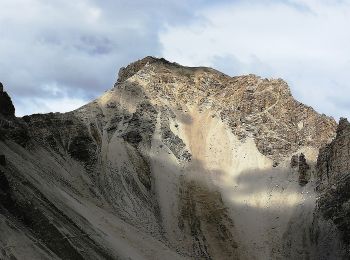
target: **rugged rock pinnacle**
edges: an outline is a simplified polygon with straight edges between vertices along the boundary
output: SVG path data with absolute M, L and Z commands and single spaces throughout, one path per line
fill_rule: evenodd
M 4 90 L 3 84 L 0 81 L 0 114 L 4 115 L 6 117 L 13 117 L 15 114 L 15 107 L 14 107 L 11 99 L 8 94 Z

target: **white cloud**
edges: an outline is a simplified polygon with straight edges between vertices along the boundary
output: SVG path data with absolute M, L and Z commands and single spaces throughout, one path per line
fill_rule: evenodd
M 26 98 L 21 99 L 16 102 L 18 105 L 16 108 L 16 116 L 21 116 L 29 114 L 41 113 L 58 112 L 68 112 L 76 109 L 86 104 L 87 100 L 77 98 L 73 98 L 65 97 L 57 99 L 53 98 L 34 98 L 36 97 L 30 99 Z
M 320 112 L 337 117 L 342 115 L 350 118 L 350 101 L 345 100 L 343 95 L 350 96 L 350 88 L 348 76 L 350 69 L 350 34 L 348 28 L 350 21 L 350 1 L 296 1 L 240 1 L 198 11 L 197 15 L 204 17 L 206 21 L 179 26 L 169 25 L 160 37 L 165 58 L 189 65 L 196 66 L 200 65 L 213 66 L 231 75 L 236 75 L 244 73 L 254 73 L 268 77 L 281 77 L 289 82 L 296 97 L 303 102 L 314 107 Z
M 80 100 L 91 100 L 113 85 L 119 68 L 135 60 L 148 55 L 159 56 L 160 48 L 158 33 L 162 28 L 165 22 L 172 24 L 183 23 L 193 18 L 189 4 L 196 6 L 205 0 L 195 0 L 189 3 L 185 0 L 170 0 L 165 3 L 161 0 L 153 0 L 149 1 L 137 0 L 130 1 L 126 0 L 111 1 L 89 0 L 62 0 L 58 1 L 36 0 L 18 0 L 0 1 L 0 79 L 13 98 L 19 115 L 37 112 L 45 112 L 50 109 L 61 111 L 65 111 L 73 106 L 68 104 L 70 99 L 73 105 L 80 105 Z M 55 105 L 56 99 L 66 103 L 64 108 Z M 44 102 L 45 98 L 51 102 Z M 51 90 L 54 85 L 55 91 Z
M 247 1 L 169 0 L 132 1 L 66 0 L 57 1 L 37 0 L 0 1 L 0 79 L 13 98 L 19 115 L 58 109 L 63 112 L 67 109 L 49 105 L 61 100 L 77 105 L 84 101 L 91 100 L 113 85 L 119 68 L 134 60 L 149 55 L 161 56 L 186 65 L 202 65 L 216 67 L 231 75 L 254 73 L 269 77 L 282 77 L 289 82 L 296 97 L 303 102 L 314 107 L 319 111 L 336 117 L 343 115 L 350 117 L 350 103 L 346 97 L 350 94 L 347 75 L 350 68 L 350 34 L 347 29 L 350 22 L 350 1 L 310 0 L 251 0 Z

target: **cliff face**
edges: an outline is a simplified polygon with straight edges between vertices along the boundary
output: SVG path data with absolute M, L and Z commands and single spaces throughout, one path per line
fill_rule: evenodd
M 321 223 L 320 226 L 324 225 L 324 222 L 328 222 L 328 226 L 332 227 L 332 232 L 328 233 L 329 237 L 336 236 L 341 236 L 342 243 L 339 246 L 342 253 L 342 257 L 347 258 L 350 254 L 350 124 L 345 118 L 341 118 L 337 130 L 335 139 L 320 150 L 319 156 L 317 162 L 317 172 L 318 182 L 317 189 L 320 195 L 318 200 L 316 213 L 318 213 L 316 220 Z
M 322 190 L 334 184 L 347 173 L 350 171 L 350 156 L 349 158 L 350 150 L 350 124 L 345 118 L 341 118 L 336 132 L 336 138 L 332 142 L 328 144 L 320 150 L 320 153 L 318 158 L 317 165 L 319 184 L 319 190 L 323 191 Z
M 254 75 L 231 77 L 209 68 L 189 68 L 161 59 L 147 57 L 120 70 L 118 81 L 112 89 L 96 100 L 74 111 L 64 114 L 54 113 L 17 118 L 0 115 L 0 230 L 1 258 L 8 259 L 14 257 L 21 259 L 28 255 L 33 259 L 188 259 L 311 259 L 316 257 L 314 235 L 310 234 L 316 200 L 314 172 L 318 149 L 332 140 L 335 134 L 335 121 L 294 100 L 286 83 L 280 79 L 263 79 Z

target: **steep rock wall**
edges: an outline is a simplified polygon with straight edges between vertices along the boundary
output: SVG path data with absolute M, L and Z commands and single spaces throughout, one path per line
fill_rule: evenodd
M 336 138 L 330 143 L 321 149 L 317 162 L 317 169 L 318 183 L 317 188 L 319 195 L 315 220 L 316 226 L 317 241 L 321 248 L 328 248 L 328 252 L 340 258 L 348 258 L 350 254 L 350 125 L 346 118 L 341 118 L 338 126 Z M 324 231 L 328 232 L 326 242 L 323 236 Z M 333 242 L 338 240 L 338 243 Z

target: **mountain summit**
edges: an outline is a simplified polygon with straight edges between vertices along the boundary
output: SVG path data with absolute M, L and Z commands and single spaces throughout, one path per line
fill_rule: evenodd
M 185 67 L 162 59 L 147 57 L 120 69 L 118 79 L 113 88 L 92 102 L 70 113 L 37 114 L 20 118 L 4 114 L 0 115 L 0 259 L 330 259 L 334 256 L 342 258 L 348 255 L 349 241 L 346 234 L 348 196 L 343 186 L 341 194 L 334 195 L 332 185 L 336 185 L 347 168 L 338 166 L 336 150 L 345 148 L 340 144 L 346 142 L 346 130 L 336 130 L 337 124 L 332 118 L 320 114 L 294 99 L 286 82 L 281 79 L 265 79 L 254 75 L 230 77 L 209 67 Z M 335 209 L 330 202 L 341 199 L 343 207 Z M 345 149 L 341 159 L 350 159 Z M 342 121 L 338 129 L 348 129 Z M 0 108 L 8 106 L 0 100 Z M 334 178 L 328 178 L 336 168 Z M 319 204 L 317 198 L 323 198 Z

